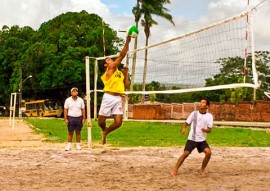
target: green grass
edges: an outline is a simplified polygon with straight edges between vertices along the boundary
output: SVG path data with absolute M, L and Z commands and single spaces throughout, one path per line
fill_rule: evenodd
M 162 147 L 183 146 L 187 139 L 187 134 L 182 136 L 181 132 L 182 124 L 159 123 L 143 122 L 132 122 L 123 122 L 123 124 L 120 128 L 108 135 L 107 139 L 107 143 L 113 146 L 120 147 Z M 270 134 L 263 130 L 253 130 L 245 128 L 226 128 L 214 127 L 211 133 L 207 135 L 207 141 L 212 146 L 244 147 L 270 147 Z M 63 119 L 32 119 L 25 119 L 28 123 L 33 125 L 34 131 L 36 133 L 43 134 L 48 142 L 66 142 L 68 133 L 67 128 L 63 120 Z M 101 135 L 101 131 L 96 121 L 92 121 L 92 140 L 93 144 L 100 143 Z M 82 141 L 87 142 L 87 128 L 85 124 L 82 131 Z M 108 123 L 112 123 L 112 121 L 108 121 Z

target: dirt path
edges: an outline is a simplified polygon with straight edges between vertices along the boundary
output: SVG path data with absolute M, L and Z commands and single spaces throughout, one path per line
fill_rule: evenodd
M 179 147 L 169 148 L 112 148 L 108 147 L 93 149 L 84 148 L 82 151 L 73 150 L 69 152 L 64 151 L 65 144 L 60 144 L 44 143 L 42 137 L 38 135 L 32 134 L 32 130 L 22 121 L 17 121 L 13 132 L 8 125 L 8 120 L 0 120 L 0 190 L 23 190 L 27 191 L 36 190 L 42 191 L 56 190 L 105 191 L 134 190 L 138 191 L 147 190 L 168 190 L 222 191 L 256 190 L 257 191 L 268 191 L 270 187 L 270 148 L 236 148 L 212 147 L 213 155 L 207 169 L 207 177 L 203 178 L 198 177 L 198 173 L 203 156 L 195 151 L 190 156 L 185 162 L 179 171 L 177 177 L 171 177 L 170 172 L 183 148 Z
M 9 126 L 9 120 L 7 119 L 0 119 L 0 148 L 24 148 L 45 147 L 55 147 L 60 146 L 64 147 L 63 144 L 54 144 L 43 142 L 44 138 L 40 135 L 32 133 L 32 130 L 29 125 L 28 125 L 22 120 L 16 120 L 15 123 L 14 129 L 12 129 L 12 126 Z

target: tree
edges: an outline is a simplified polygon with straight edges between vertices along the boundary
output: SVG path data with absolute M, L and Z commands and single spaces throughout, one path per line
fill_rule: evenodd
M 23 95 L 27 98 L 35 99 L 54 98 L 64 100 L 69 94 L 71 86 L 78 86 L 82 92 L 85 90 L 85 56 L 98 57 L 103 56 L 102 27 L 102 20 L 97 14 L 88 14 L 85 10 L 78 13 L 69 12 L 58 16 L 42 24 L 39 29 L 35 31 L 29 27 L 23 27 L 13 26 L 10 28 L 4 25 L 0 34 L 0 83 L 1 87 L 0 94 L 0 105 L 8 103 L 11 92 L 17 91 L 20 80 L 20 69 L 23 69 L 22 74 L 24 78 L 32 74 L 31 84 L 29 80 L 25 83 Z M 106 24 L 106 51 L 109 54 L 116 54 L 119 50 L 118 46 L 122 44 L 123 40 L 117 37 L 117 32 L 112 29 Z M 93 76 L 93 64 L 91 64 L 91 76 Z M 93 83 L 93 78 L 91 78 L 91 83 Z
M 166 4 L 170 4 L 170 0 L 137 0 L 137 4 L 136 5 L 133 9 L 133 13 L 135 17 L 135 22 L 137 22 L 141 19 L 141 22 L 142 26 L 144 27 L 144 31 L 146 36 L 145 46 L 149 46 L 148 45 L 150 34 L 150 29 L 153 25 L 157 25 L 158 23 L 153 19 L 152 15 L 158 16 L 164 18 L 174 25 L 175 25 L 173 21 L 172 16 L 168 13 L 168 9 L 163 6 Z M 142 91 L 145 91 L 146 82 L 147 62 L 148 51 L 149 50 L 145 49 L 144 62 L 144 67 L 143 82 Z M 142 20 L 141 18 L 142 16 L 143 16 Z
M 24 69 L 27 67 L 27 62 L 25 62 L 25 53 L 30 46 L 33 42 L 32 39 L 35 32 L 32 28 L 28 27 L 24 27 L 20 28 L 20 27 L 16 25 L 9 28 L 9 27 L 5 25 L 0 32 L 0 84 L 1 88 L 0 97 L 0 105 L 5 104 L 8 102 L 11 92 L 18 92 L 20 83 L 22 79 L 27 77 L 30 74 L 28 70 Z
M 61 87 L 70 87 L 75 85 L 80 86 L 84 86 L 85 82 L 85 56 L 89 55 L 92 57 L 102 56 L 103 49 L 102 34 L 102 20 L 97 14 L 89 14 L 84 11 L 77 13 L 66 13 L 58 16 L 52 20 L 42 24 L 38 32 L 43 38 L 39 43 L 43 46 L 42 63 L 39 64 L 37 69 L 38 71 L 43 70 L 38 77 L 42 88 Z M 117 52 L 117 48 L 113 44 L 119 42 L 115 31 L 109 28 L 106 31 L 106 40 L 108 45 L 106 52 L 110 54 Z
M 141 12 L 140 5 L 142 2 L 142 0 L 137 0 L 136 6 L 134 8 L 133 6 L 132 12 L 135 17 L 135 18 L 136 28 L 137 26 L 137 29 L 139 24 L 138 24 L 141 17 Z M 136 64 L 137 53 L 135 52 L 133 56 L 132 65 L 132 72 L 131 76 L 134 76 L 135 76 Z M 133 77 L 131 78 L 130 87 L 130 91 L 133 91 L 134 82 L 134 78 Z M 134 50 L 137 49 L 138 39 L 139 38 L 135 38 L 134 45 Z
M 210 86 L 227 84 L 236 83 L 244 83 L 243 67 L 244 59 L 239 57 L 231 57 L 229 58 L 223 58 L 218 61 L 221 65 L 220 73 L 211 78 L 206 79 L 206 86 Z M 260 88 L 256 91 L 257 93 L 257 99 L 262 99 L 263 95 L 264 95 L 264 91 L 269 91 L 270 89 L 269 82 L 270 84 L 270 67 L 269 69 L 270 63 L 270 55 L 268 51 L 256 51 L 255 54 L 256 69 L 258 74 L 258 80 L 260 84 Z M 234 89 L 219 90 L 213 91 L 209 96 L 211 100 L 216 101 L 229 101 L 233 102 L 240 101 L 251 101 L 253 97 L 253 89 L 249 88 L 238 88 Z M 247 72 L 245 78 L 245 83 L 252 83 L 253 78 L 252 69 L 251 63 L 252 63 L 251 56 L 247 56 Z M 202 93 L 197 93 L 196 97 Z

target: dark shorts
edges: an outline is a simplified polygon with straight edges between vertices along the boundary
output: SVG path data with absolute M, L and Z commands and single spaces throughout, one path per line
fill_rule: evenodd
M 81 130 L 83 126 L 82 121 L 82 116 L 78 117 L 73 117 L 69 116 L 67 117 L 68 119 L 68 131 L 70 132 L 76 130 L 82 131 Z
M 201 142 L 197 142 L 189 140 L 187 140 L 184 150 L 187 151 L 189 151 L 191 153 L 196 147 L 199 153 L 203 152 L 205 148 L 210 148 L 207 142 L 205 141 Z

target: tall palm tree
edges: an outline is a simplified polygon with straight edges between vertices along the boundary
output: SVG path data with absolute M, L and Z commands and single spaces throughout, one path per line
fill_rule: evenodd
M 135 17 L 135 22 L 140 20 L 141 16 L 144 16 L 141 20 L 141 24 L 144 28 L 144 30 L 146 37 L 145 46 L 149 46 L 148 45 L 150 34 L 150 29 L 153 25 L 157 25 L 158 23 L 153 19 L 152 15 L 158 16 L 163 18 L 167 20 L 175 26 L 175 24 L 172 17 L 168 12 L 169 10 L 163 6 L 166 4 L 170 4 L 170 0 L 137 0 L 137 5 L 133 8 L 134 12 L 133 13 Z M 144 62 L 144 67 L 143 80 L 142 91 L 145 91 L 146 76 L 147 70 L 147 65 L 148 49 L 145 49 Z
M 138 24 L 142 14 L 141 12 L 140 5 L 142 1 L 143 0 L 137 0 L 136 6 L 134 8 L 133 6 L 132 13 L 134 14 L 135 18 L 136 28 L 137 26 L 137 29 L 139 24 Z M 132 71 L 130 87 L 130 91 L 133 91 L 134 79 L 136 64 L 136 51 L 133 56 L 132 65 Z M 137 49 L 137 45 L 138 41 L 136 37 L 135 39 L 134 46 L 134 50 Z

